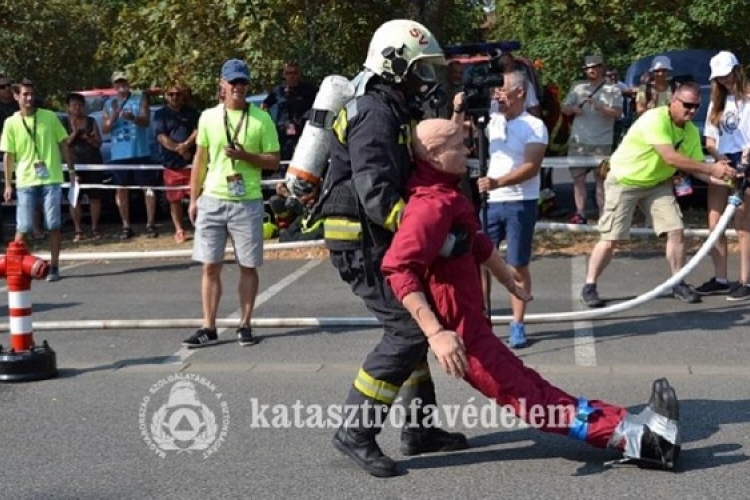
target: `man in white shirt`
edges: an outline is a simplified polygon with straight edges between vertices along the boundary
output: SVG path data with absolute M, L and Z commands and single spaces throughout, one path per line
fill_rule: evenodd
M 539 173 L 548 142 L 547 130 L 542 120 L 529 114 L 525 109 L 527 81 L 523 72 L 516 71 L 505 74 L 503 86 L 495 90 L 494 98 L 498 113 L 491 113 L 487 129 L 490 161 L 487 176 L 477 180 L 480 193 L 489 193 L 488 219 L 485 231 L 497 246 L 504 239 L 507 243 L 506 260 L 512 271 L 515 279 L 527 293 L 531 293 L 531 280 L 528 267 L 532 254 L 532 247 L 540 185 Z M 527 304 L 511 296 L 511 304 L 514 320 L 510 325 L 509 344 L 512 348 L 522 348 L 528 345 L 523 321 Z M 490 280 L 485 276 L 485 286 L 489 287 Z

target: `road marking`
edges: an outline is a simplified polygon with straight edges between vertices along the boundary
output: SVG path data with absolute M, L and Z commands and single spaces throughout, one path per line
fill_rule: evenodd
M 578 366 L 597 366 L 593 321 L 584 320 L 586 321 L 574 321 L 573 325 L 574 333 L 574 342 L 575 364 Z M 573 310 L 582 310 L 586 308 L 580 301 L 580 293 L 585 283 L 585 279 L 587 271 L 587 258 L 584 256 L 578 256 L 572 258 L 571 267 L 571 295 L 573 299 Z
M 268 301 L 287 287 L 293 284 L 300 278 L 320 264 L 323 260 L 311 260 L 292 273 L 288 275 L 265 290 L 256 297 L 254 311 L 263 304 Z M 190 349 L 184 346 L 172 355 L 166 358 L 162 364 L 182 364 L 194 353 L 199 349 Z M 239 319 L 241 315 L 241 309 L 237 309 L 225 319 Z M 216 331 L 219 337 L 224 333 L 231 329 L 227 328 L 221 328 Z

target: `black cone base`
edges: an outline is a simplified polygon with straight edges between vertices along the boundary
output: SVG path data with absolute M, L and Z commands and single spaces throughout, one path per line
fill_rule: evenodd
M 37 346 L 28 351 L 13 353 L 6 350 L 0 350 L 0 382 L 16 382 L 35 381 L 48 379 L 56 377 L 58 374 L 55 352 L 51 349 L 45 341 L 41 347 Z

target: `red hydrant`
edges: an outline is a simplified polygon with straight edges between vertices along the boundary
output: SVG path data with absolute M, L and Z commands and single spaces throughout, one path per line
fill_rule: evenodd
M 47 262 L 30 254 L 23 242 L 15 241 L 9 244 L 5 257 L 0 255 L 0 276 L 6 277 L 8 292 L 8 310 L 10 337 L 9 349 L 5 352 L 0 344 L 0 382 L 42 380 L 57 376 L 56 355 L 45 340 L 41 346 L 36 346 L 33 339 L 32 308 L 30 291 L 32 278 L 41 279 L 47 277 L 50 267 Z

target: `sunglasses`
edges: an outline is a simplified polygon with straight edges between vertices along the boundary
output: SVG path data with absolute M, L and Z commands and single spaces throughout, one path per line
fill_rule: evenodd
M 0 90 L 4 90 L 10 87 L 10 85 L 8 84 L 3 84 L 1 85 L 0 86 Z
M 179 92 L 169 92 L 165 94 L 167 95 L 165 96 L 170 97 L 177 97 L 181 95 L 181 93 Z
M 700 101 L 699 103 L 687 102 L 679 98 L 674 98 L 677 100 L 688 110 L 697 110 L 700 106 Z
M 240 85 L 241 86 L 245 86 L 249 85 L 249 80 L 245 79 L 238 79 L 227 82 L 232 86 L 236 86 Z

